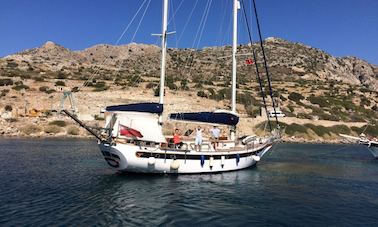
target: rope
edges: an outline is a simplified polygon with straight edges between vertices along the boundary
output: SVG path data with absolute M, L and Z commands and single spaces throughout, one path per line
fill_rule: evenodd
M 142 17 L 138 24 L 138 25 L 131 40 L 131 42 L 133 42 L 137 33 L 144 18 L 149 6 L 151 2 L 151 0 L 149 0 L 149 1 L 142 15 Z
M 178 39 L 178 43 L 179 43 L 186 29 L 188 24 L 189 24 L 189 22 L 191 19 L 194 12 L 194 10 L 195 10 L 199 0 L 196 0 L 195 4 L 190 14 L 188 19 L 185 24 L 183 30 Z
M 137 33 L 139 30 L 141 24 L 145 16 L 149 6 L 151 2 L 151 0 L 149 0 L 149 1 L 146 7 L 138 24 L 136 29 L 130 42 L 133 42 Z M 140 75 L 137 75 L 137 76 L 132 83 L 129 84 L 129 86 L 134 86 L 140 79 L 141 78 Z M 113 82 L 114 83 L 116 79 L 118 74 L 117 73 L 114 77 Z M 122 64 L 120 64 L 119 69 L 121 68 Z
M 277 126 L 279 127 L 278 118 L 276 112 L 276 107 L 274 99 L 272 90 L 270 77 L 267 63 L 265 51 L 262 38 L 260 26 L 255 0 L 253 0 L 253 3 L 256 20 L 258 31 L 260 41 L 260 45 L 262 52 L 263 56 L 264 64 L 265 69 L 268 82 L 270 97 L 271 95 L 273 109 L 275 114 L 274 113 Z M 243 2 L 245 1 L 243 0 L 242 0 Z
M 147 0 L 144 0 L 139 8 L 135 14 L 130 22 L 123 31 L 117 40 L 115 44 L 116 45 L 120 44 L 119 43 L 122 39 L 125 34 L 128 30 L 138 14 L 145 4 Z M 83 85 L 78 88 L 79 91 L 82 87 L 86 87 L 90 81 L 92 81 L 94 77 L 98 74 L 100 70 L 96 70 L 88 80 L 83 83 Z M 108 53 L 105 58 L 100 64 L 98 67 L 99 68 L 103 65 L 108 61 L 111 54 L 109 53 Z
M 250 27 L 246 12 L 244 1 L 245 0 L 242 0 L 242 3 L 245 21 L 247 27 L 250 44 L 255 64 L 254 63 L 255 67 L 256 73 L 258 80 L 260 88 L 262 98 L 267 117 L 269 128 L 271 133 L 272 132 L 272 128 L 268 113 L 265 97 L 265 93 L 263 87 L 262 81 L 260 75 L 259 68 L 257 63 L 257 59 L 255 51 L 253 47 L 253 42 Z

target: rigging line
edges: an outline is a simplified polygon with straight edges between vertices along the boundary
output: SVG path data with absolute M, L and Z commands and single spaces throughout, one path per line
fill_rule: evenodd
M 144 19 L 145 16 L 151 2 L 151 0 L 149 0 L 148 4 L 147 4 L 145 9 L 139 22 L 136 29 L 130 42 L 133 42 L 137 33 L 139 30 L 141 24 Z M 134 79 L 134 83 L 133 81 L 130 86 L 134 86 L 139 80 L 140 78 L 140 74 Z M 114 83 L 116 79 L 118 74 L 116 74 L 113 80 L 113 84 Z M 121 68 L 122 64 L 120 64 L 119 69 Z
M 205 20 L 204 20 L 200 35 L 198 41 L 196 50 L 197 48 L 198 50 L 199 44 L 200 46 L 200 41 L 201 41 L 204 29 L 206 25 L 207 19 L 211 8 L 212 0 L 210 0 L 210 1 L 206 14 Z
M 139 8 L 135 14 L 132 19 L 123 31 L 117 40 L 115 44 L 116 45 L 118 45 L 121 40 L 130 27 L 133 22 L 140 11 L 143 7 L 147 0 L 144 0 Z M 80 90 L 80 88 L 87 86 L 90 81 L 93 80 L 94 76 L 99 73 L 100 69 L 96 70 L 88 80 L 83 83 L 84 84 L 77 89 Z M 104 60 L 101 62 L 99 66 L 100 66 L 106 63 L 109 59 L 110 53 L 108 53 Z
M 212 0 L 210 0 L 206 11 L 206 15 L 204 21 L 203 21 L 201 30 L 200 35 L 198 39 L 198 40 L 197 44 L 196 49 L 198 49 L 201 41 L 204 29 L 206 25 L 207 19 L 211 8 L 212 2 Z M 205 79 L 205 77 L 201 77 L 201 82 L 202 84 Z
M 224 30 L 224 26 L 225 22 L 224 24 L 226 18 L 228 6 L 228 1 L 227 1 L 225 6 L 222 0 L 222 8 L 223 6 L 222 14 L 222 18 L 220 22 L 220 25 L 218 33 L 218 42 L 217 40 L 218 46 L 220 46 L 224 43 L 222 43 L 223 37 L 222 35 Z
M 194 48 L 197 41 L 198 36 L 200 32 L 204 19 L 206 15 L 207 9 L 210 1 L 207 1 L 206 3 L 205 10 L 201 18 L 200 24 L 197 30 L 194 40 L 192 44 L 192 48 Z
M 142 17 L 139 22 L 133 36 L 131 40 L 131 42 L 133 42 L 137 33 L 144 18 L 149 6 L 151 2 L 151 0 L 149 0 L 149 1 L 142 15 Z
M 173 13 L 170 21 L 174 22 L 172 23 L 173 25 L 172 24 L 173 28 L 173 32 L 174 31 L 178 30 L 176 28 L 176 24 L 174 18 L 175 14 L 176 14 L 178 9 L 175 11 L 174 12 L 173 1 L 171 5 L 170 3 L 170 9 Z M 175 42 L 175 46 L 177 49 L 178 45 L 177 40 L 177 36 L 175 35 L 174 34 Z M 180 6 L 178 7 L 180 7 L 183 1 L 184 0 L 182 0 Z M 169 26 L 169 21 L 168 24 Z
M 248 35 L 253 56 L 254 60 L 255 64 L 254 62 L 256 72 L 256 76 L 257 76 L 260 88 L 261 94 L 263 101 L 264 107 L 266 114 L 270 131 L 272 132 L 272 128 L 268 113 L 265 97 L 265 93 L 263 87 L 262 81 L 260 75 L 259 68 L 257 63 L 257 59 L 255 51 L 253 47 L 253 43 L 250 26 L 249 23 L 246 12 L 245 7 L 244 0 L 240 1 L 242 2 L 243 9 L 245 22 L 247 27 Z
M 196 0 L 195 4 L 189 15 L 189 17 L 184 26 L 183 30 L 180 35 L 178 39 L 177 43 L 180 43 L 180 41 L 183 35 L 184 34 L 189 23 L 190 22 L 194 12 L 198 4 L 199 0 Z M 191 56 L 191 52 L 192 51 L 188 50 L 188 55 L 186 56 L 186 60 Z M 185 64 L 184 65 L 184 69 L 182 70 L 185 70 L 186 66 L 190 66 L 189 65 L 187 60 Z
M 171 10 L 173 11 L 173 13 L 171 17 L 168 22 L 168 26 L 170 23 L 174 18 L 178 11 L 181 7 L 184 1 L 185 0 L 181 0 L 180 4 L 179 5 L 175 11 Z M 172 6 L 172 10 L 173 8 L 173 1 L 170 5 Z
M 262 52 L 263 56 L 264 64 L 265 69 L 268 82 L 270 97 L 271 95 L 273 109 L 275 114 L 274 113 L 277 126 L 279 127 L 278 118 L 276 112 L 276 107 L 272 90 L 271 81 L 268 68 L 265 51 L 262 38 L 260 25 L 255 0 L 252 0 L 253 2 L 254 9 L 256 20 L 258 31 L 260 41 L 260 45 Z M 241 0 L 243 1 L 245 0 Z
M 193 15 L 194 11 L 195 10 L 199 0 L 196 0 L 195 4 L 190 14 L 188 19 L 185 24 L 183 30 L 178 39 L 178 43 L 179 43 L 189 23 L 189 22 L 191 19 Z
M 230 14 L 230 17 L 228 21 L 229 21 L 227 29 L 225 34 L 231 34 L 232 21 L 231 16 Z M 229 38 L 230 40 L 230 35 L 226 36 L 228 35 L 225 35 L 222 41 L 223 44 L 225 44 L 230 41 Z
M 205 10 L 202 16 L 200 21 L 200 25 L 199 25 L 194 39 L 191 48 L 193 50 L 189 50 L 188 54 L 186 58 L 187 59 L 189 59 L 191 56 L 191 60 L 185 65 L 189 67 L 188 72 L 188 76 L 190 76 L 191 72 L 191 65 L 192 67 L 194 63 L 193 59 L 194 57 L 194 53 L 197 51 L 194 48 L 195 44 L 197 40 L 198 36 L 199 33 L 204 20 L 209 3 L 209 1 L 206 2 Z

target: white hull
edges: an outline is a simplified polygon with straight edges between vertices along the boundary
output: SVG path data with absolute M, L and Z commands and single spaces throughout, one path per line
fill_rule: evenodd
M 202 173 L 210 173 L 232 171 L 247 168 L 255 165 L 257 162 L 273 145 L 269 144 L 261 145 L 253 149 L 246 150 L 235 152 L 236 151 L 221 152 L 217 151 L 209 152 L 204 152 L 188 151 L 186 152 L 174 150 L 162 150 L 158 148 L 152 148 L 142 147 L 131 144 L 122 144 L 110 145 L 101 143 L 99 146 L 108 164 L 121 172 L 152 173 L 172 173 L 179 174 Z M 203 159 L 201 162 L 201 154 Z

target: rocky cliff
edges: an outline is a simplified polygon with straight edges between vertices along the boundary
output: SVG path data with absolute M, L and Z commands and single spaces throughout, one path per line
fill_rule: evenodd
M 1 58 L 0 71 L 2 75 L 10 74 L 14 71 L 53 73 L 59 73 L 76 78 L 87 77 L 95 72 L 102 76 L 115 76 L 120 75 L 125 77 L 135 74 L 150 75 L 158 76 L 160 65 L 159 47 L 153 45 L 139 44 L 132 43 L 127 45 L 116 46 L 101 44 L 79 51 L 72 51 L 50 41 L 40 47 L 28 50 Z M 324 51 L 298 43 L 294 43 L 277 38 L 267 38 L 264 43 L 273 80 L 286 80 L 291 81 L 300 79 L 328 81 L 332 80 L 355 85 L 360 85 L 373 90 L 378 90 L 378 67 L 363 60 L 353 57 L 334 57 Z M 210 47 L 199 50 L 187 49 L 168 49 L 168 74 L 177 77 L 186 77 L 190 80 L 193 76 L 208 77 L 214 77 L 220 80 L 229 80 L 230 64 L 231 46 Z M 251 45 L 240 45 L 238 50 L 241 55 L 239 59 L 239 74 L 241 78 L 254 74 L 254 70 L 247 70 L 244 60 L 251 57 Z M 257 44 L 252 45 L 260 60 L 261 52 Z M 259 59 L 258 64 L 262 66 Z

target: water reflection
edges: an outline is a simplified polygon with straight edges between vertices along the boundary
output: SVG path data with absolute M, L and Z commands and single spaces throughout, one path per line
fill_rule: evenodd
M 328 224 L 341 225 L 359 224 L 370 225 L 377 223 L 378 201 L 377 181 L 378 163 L 366 152 L 354 146 L 343 149 L 345 145 L 304 145 L 280 144 L 260 162 L 257 167 L 239 171 L 216 174 L 188 175 L 157 175 L 119 174 L 108 168 L 101 156 L 95 143 L 87 140 L 0 140 L 2 166 L 0 173 L 2 184 L 0 184 L 0 225 L 125 225 L 129 226 L 184 225 L 216 226 L 243 225 L 320 225 Z M 363 206 L 364 212 L 360 212 Z

